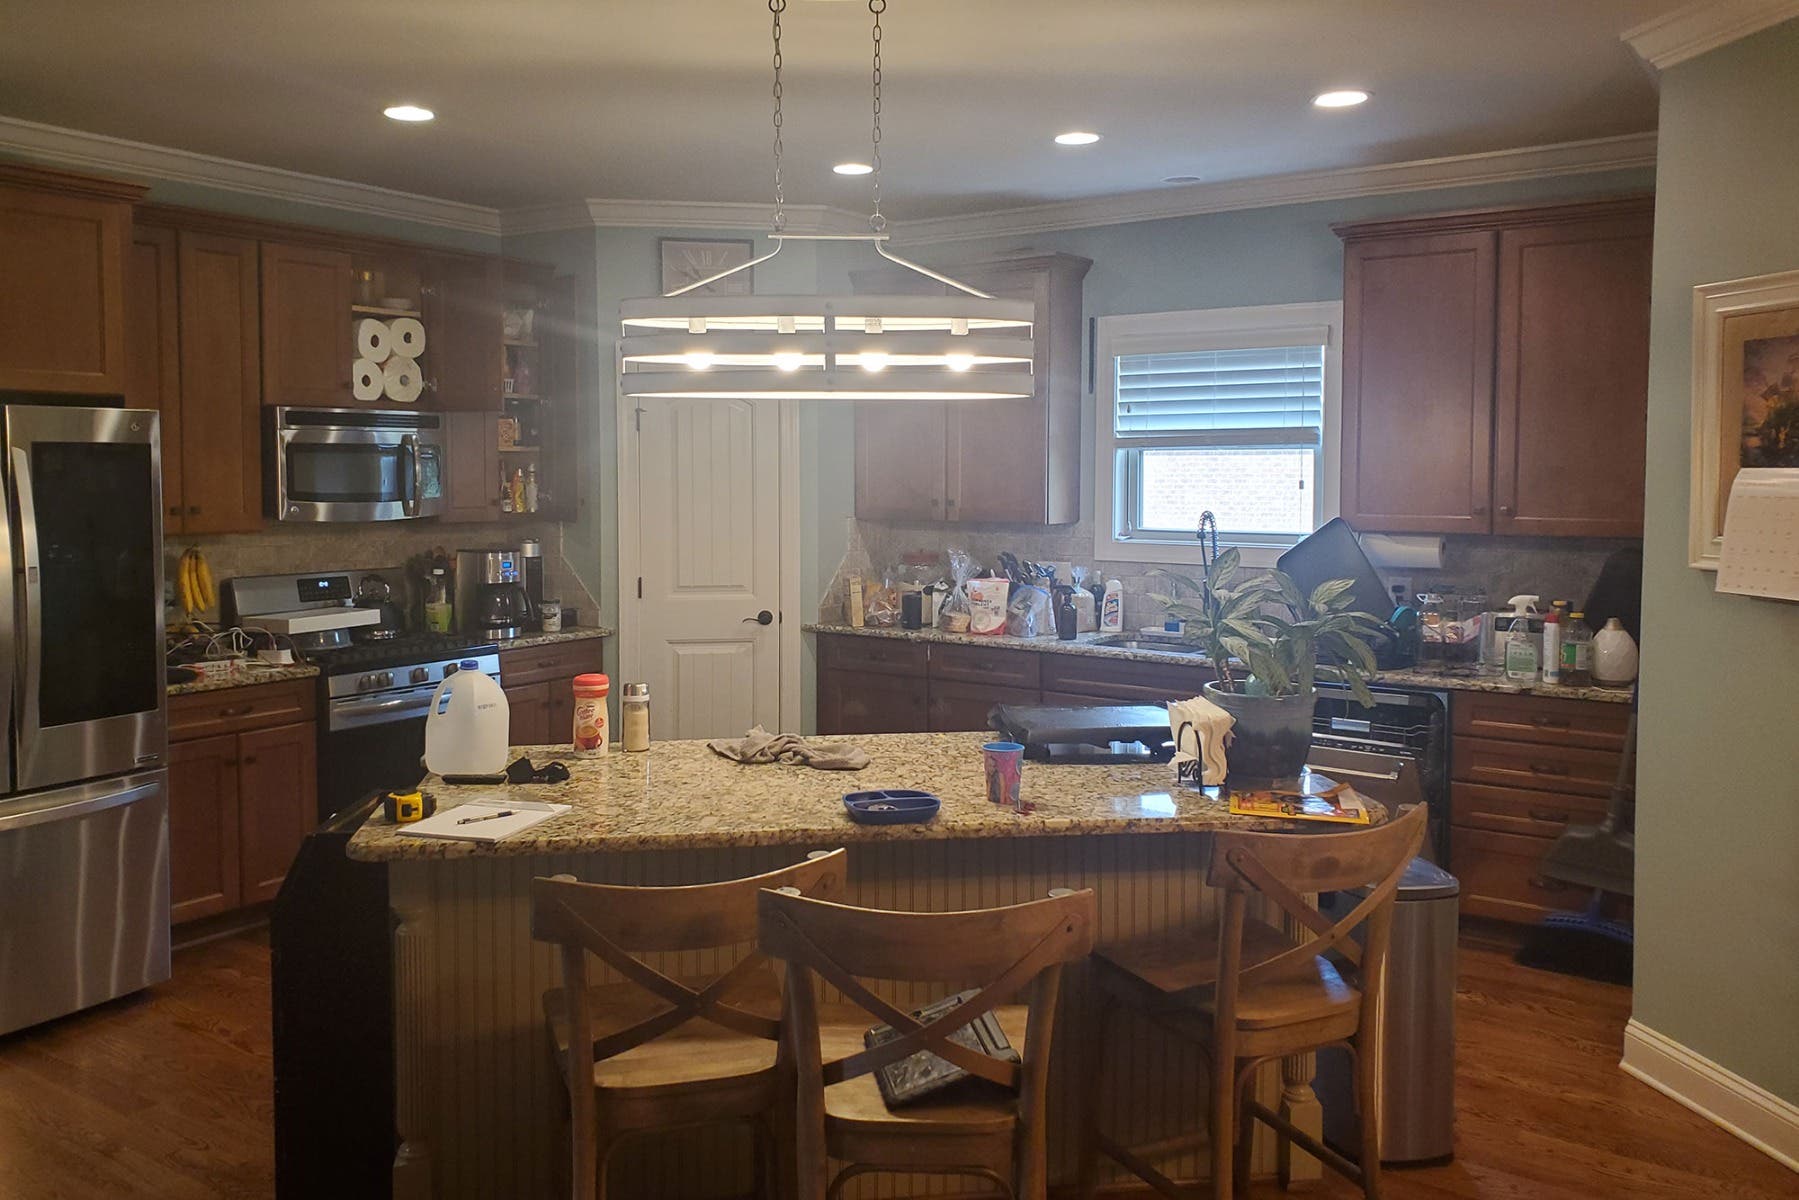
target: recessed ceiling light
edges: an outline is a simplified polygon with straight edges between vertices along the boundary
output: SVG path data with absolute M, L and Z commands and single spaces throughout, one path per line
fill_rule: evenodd
M 1167 184 L 1190 184 L 1202 181 L 1202 177 L 1195 175 L 1174 175 L 1163 178 L 1163 182 Z
M 845 162 L 834 165 L 832 170 L 839 175 L 852 176 L 858 176 L 870 174 L 873 170 L 872 165 L 858 162 Z
M 1097 133 L 1084 131 L 1071 131 L 1055 135 L 1054 140 L 1057 144 L 1071 146 L 1089 145 L 1101 140 L 1101 135 Z
M 435 116 L 433 110 L 410 104 L 400 104 L 388 107 L 383 110 L 385 116 L 396 121 L 416 123 L 432 121 Z
M 1369 100 L 1369 93 L 1356 89 L 1344 89 L 1323 92 L 1314 97 L 1312 102 L 1317 108 L 1345 108 L 1359 105 Z

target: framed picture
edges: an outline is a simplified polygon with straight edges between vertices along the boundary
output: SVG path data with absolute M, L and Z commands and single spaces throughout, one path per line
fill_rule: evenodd
M 1717 570 L 1729 492 L 1739 471 L 1748 468 L 1790 470 L 1799 478 L 1799 270 L 1698 286 L 1694 290 L 1692 488 L 1689 503 L 1689 562 L 1694 568 Z
M 728 269 L 749 262 L 754 254 L 753 242 L 745 240 L 690 240 L 665 238 L 659 240 L 662 293 L 667 294 Z M 750 295 L 753 290 L 753 269 L 743 271 L 689 293 L 697 295 Z

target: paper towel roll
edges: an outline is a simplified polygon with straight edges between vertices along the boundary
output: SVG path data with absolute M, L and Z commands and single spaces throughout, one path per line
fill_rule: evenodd
M 364 318 L 356 322 L 355 329 L 357 352 L 360 357 L 378 365 L 388 358 L 394 342 L 391 330 L 387 323 L 373 318 Z
M 353 397 L 359 401 L 372 401 L 380 399 L 383 394 L 385 383 L 384 371 L 381 365 L 368 358 L 358 358 L 352 367 L 353 383 Z
M 417 359 L 425 349 L 426 342 L 425 329 L 419 320 L 408 317 L 394 319 L 389 325 L 392 349 L 394 353 Z
M 419 369 L 414 360 L 394 354 L 383 367 L 383 389 L 387 398 L 396 402 L 409 404 L 418 400 L 422 387 Z
M 1443 541 L 1442 537 L 1369 533 L 1361 535 L 1361 543 L 1364 551 L 1377 568 L 1396 569 L 1440 569 L 1443 561 Z

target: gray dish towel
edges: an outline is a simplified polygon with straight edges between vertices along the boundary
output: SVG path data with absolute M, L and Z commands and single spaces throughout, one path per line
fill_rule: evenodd
M 758 725 L 740 740 L 723 739 L 708 741 L 709 748 L 719 755 L 746 765 L 774 763 L 799 763 L 816 769 L 857 771 L 867 767 L 871 760 L 861 748 L 850 743 L 812 743 L 797 735 L 771 734 Z

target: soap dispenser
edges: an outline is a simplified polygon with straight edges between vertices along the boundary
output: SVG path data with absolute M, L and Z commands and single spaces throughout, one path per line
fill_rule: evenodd
M 1509 602 L 1512 607 L 1510 631 L 1506 639 L 1504 659 L 1506 679 L 1511 682 L 1532 683 L 1536 680 L 1538 668 L 1538 647 L 1531 635 L 1530 617 L 1540 596 L 1533 594 L 1520 594 L 1512 597 Z

